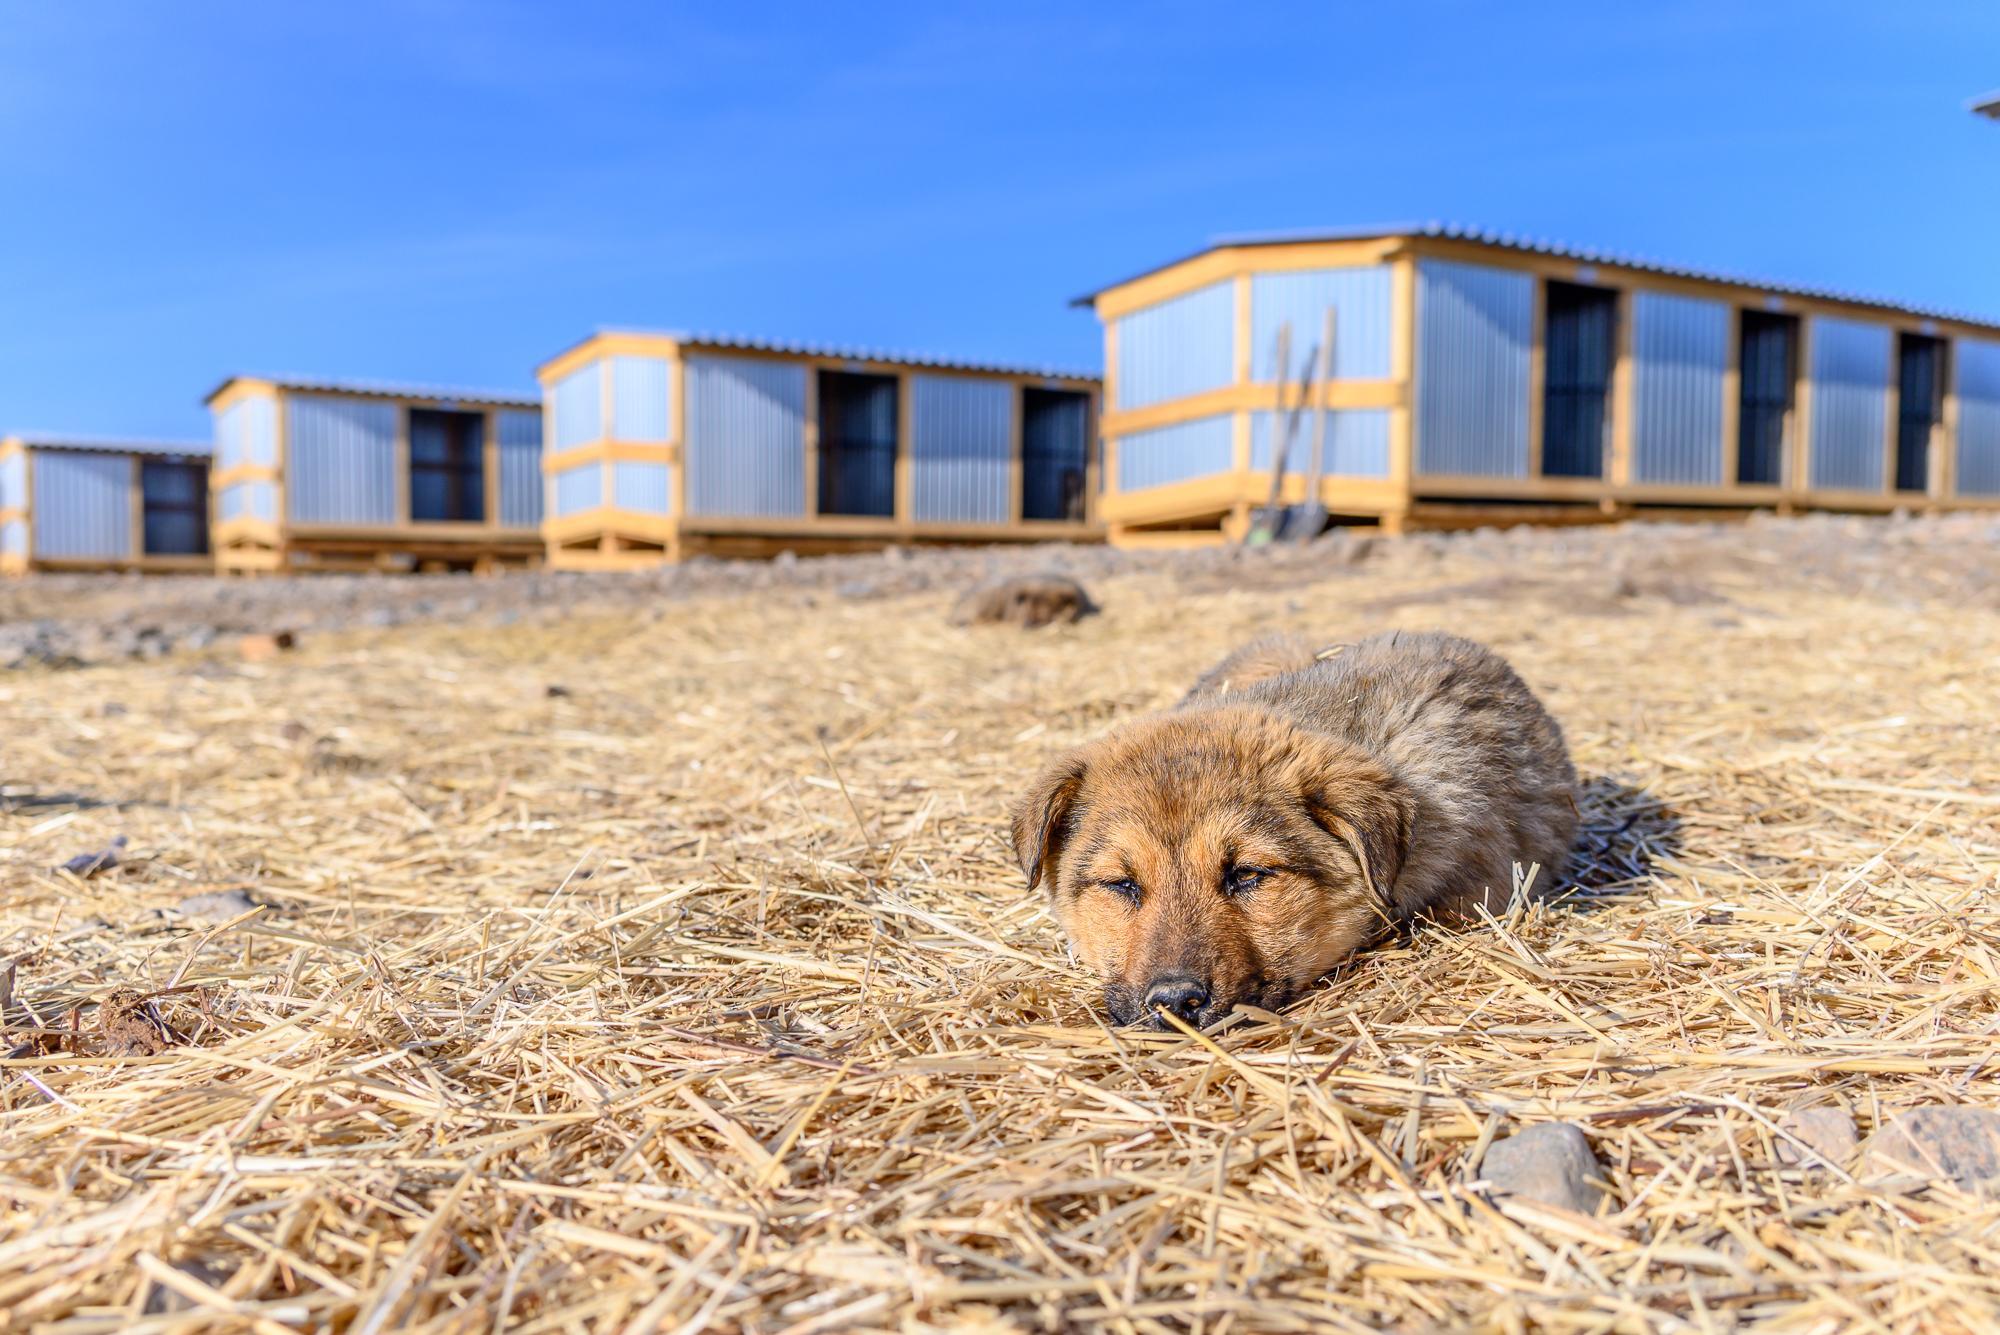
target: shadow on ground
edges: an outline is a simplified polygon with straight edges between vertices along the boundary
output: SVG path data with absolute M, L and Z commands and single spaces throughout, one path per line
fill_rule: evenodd
M 1650 874 L 1655 858 L 1679 853 L 1681 836 L 1679 819 L 1650 794 L 1615 777 L 1602 775 L 1583 778 L 1578 790 L 1578 806 L 1581 820 L 1570 863 L 1561 882 L 1561 893 L 1576 900 L 1630 888 Z

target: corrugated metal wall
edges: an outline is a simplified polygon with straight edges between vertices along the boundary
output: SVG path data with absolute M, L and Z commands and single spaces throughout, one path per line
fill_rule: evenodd
M 1233 432 L 1231 415 L 1219 415 L 1130 434 L 1117 441 L 1118 490 L 1131 491 L 1233 471 Z
M 1116 393 L 1118 409 L 1131 409 L 1224 386 L 1234 382 L 1234 285 L 1224 281 L 1132 313 L 1118 320 Z
M 1957 494 L 1968 496 L 2000 496 L 2000 343 L 1962 338 L 1954 344 L 1956 388 L 1959 402 L 1955 475 Z
M 500 524 L 510 527 L 533 528 L 541 523 L 544 511 L 545 485 L 541 469 L 542 447 L 542 419 L 539 413 L 531 411 L 504 410 L 496 413 L 500 487 Z
M 1016 389 L 1008 383 L 962 377 L 920 375 L 913 377 L 911 444 L 914 519 L 927 522 L 1004 523 L 1011 517 L 1011 477 Z
M 671 470 L 669 464 L 653 462 L 616 461 L 613 466 L 613 503 L 616 507 L 640 513 L 664 516 L 671 511 Z
M 1529 450 L 1529 377 L 1535 280 L 1533 276 L 1484 266 L 1422 260 L 1417 267 L 1416 466 L 1419 473 L 1516 478 L 1527 477 Z
M 214 466 L 218 472 L 240 464 L 274 465 L 276 461 L 276 400 L 268 395 L 240 399 L 214 417 Z
M 400 409 L 396 404 L 328 396 L 293 394 L 286 398 L 286 510 L 289 521 L 303 523 L 384 525 L 397 522 L 396 442 Z
M 1809 479 L 1812 487 L 1877 492 L 1884 488 L 1884 465 L 1887 446 L 1887 391 L 1891 372 L 1892 332 L 1884 326 L 1814 316 L 1809 336 L 1811 372 Z
M 0 553 L 25 556 L 28 551 L 28 526 L 21 520 L 11 520 L 0 526 Z
M 264 482 L 241 482 L 224 487 L 218 498 L 218 515 L 221 522 L 242 518 L 253 518 L 269 522 L 276 522 L 276 489 L 272 484 Z
M 554 420 L 552 449 L 561 450 L 602 439 L 604 435 L 602 387 L 604 371 L 603 362 L 592 362 L 558 380 L 550 391 Z
M 1632 476 L 1638 482 L 1713 485 L 1722 483 L 1725 386 L 1732 332 L 1731 307 L 1719 302 L 1642 292 L 1633 296 L 1634 414 Z
M 130 455 L 36 450 L 32 454 L 33 508 L 31 514 L 34 554 L 39 558 L 120 559 L 132 556 L 133 468 Z
M 4 459 L 0 459 L 0 510 L 24 507 L 27 503 L 27 453 L 17 452 Z
M 807 372 L 802 366 L 748 358 L 694 357 L 685 363 L 687 441 L 683 443 L 687 513 L 692 515 L 799 516 L 804 514 L 804 411 Z
M 1391 373 L 1391 271 L 1387 266 L 1256 274 L 1252 279 L 1252 342 L 1256 380 L 1267 382 L 1277 381 L 1276 338 L 1282 323 L 1291 322 L 1290 376 L 1296 376 L 1305 356 L 1320 343 L 1327 306 L 1333 306 L 1336 312 L 1333 374 L 1336 379 L 1386 379 Z
M 1386 478 L 1389 472 L 1389 412 L 1382 409 L 1328 411 L 1325 431 L 1322 472 L 1327 476 Z M 1284 428 L 1280 416 L 1272 410 L 1251 413 L 1251 468 L 1267 472 L 1272 466 L 1274 440 L 1282 440 Z M 1310 466 L 1314 425 L 1312 412 L 1301 413 L 1286 464 L 1287 475 L 1304 474 Z
M 666 443 L 671 437 L 671 366 L 665 359 L 623 355 L 612 357 L 613 420 L 610 435 L 617 440 L 638 443 Z
M 553 493 L 554 515 L 560 519 L 605 505 L 603 463 L 594 461 L 553 474 Z

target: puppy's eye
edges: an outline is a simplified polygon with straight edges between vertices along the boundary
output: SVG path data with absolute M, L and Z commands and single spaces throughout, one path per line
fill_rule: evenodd
M 1271 869 L 1249 865 L 1237 865 L 1227 870 L 1223 876 L 1222 889 L 1224 894 L 1233 897 L 1250 891 L 1272 874 Z
M 1137 905 L 1143 899 L 1143 890 L 1135 880 L 1127 878 L 1100 882 L 1101 887 Z

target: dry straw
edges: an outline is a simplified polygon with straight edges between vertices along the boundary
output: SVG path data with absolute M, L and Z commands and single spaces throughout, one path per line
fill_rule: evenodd
M 1995 988 L 2000 986 L 2000 620 L 1986 527 L 1808 524 L 1393 543 L 1353 564 L 1320 549 L 1231 561 L 1149 558 L 1094 584 L 1104 615 L 1038 634 L 944 626 L 951 590 L 869 599 L 782 585 L 748 598 L 693 598 L 635 617 L 630 586 L 583 583 L 563 615 L 315 636 L 266 664 L 220 654 L 0 679 L 0 979 L 10 1052 L 0 1082 L 0 1328 L 57 1331 L 1267 1330 L 1989 1329 L 2000 1322 L 2000 1206 L 1948 1184 L 1780 1160 L 1788 1109 L 1831 1104 L 1869 1129 L 1914 1104 L 2000 1105 Z M 1388 625 L 1445 626 L 1495 643 L 1547 695 L 1589 777 L 1586 848 L 1558 898 L 1462 935 L 1430 930 L 1345 968 L 1304 1005 L 1202 1036 L 1111 1032 L 1004 846 L 1004 802 L 1049 751 L 1168 700 L 1230 643 L 1273 625 L 1344 635 Z M 1614 1194 L 1610 1213 L 1585 1220 L 1485 1189 L 1476 1166 L 1490 1139 L 1548 1119 L 1585 1127 Z M 166 913 L 188 896 L 241 886 L 264 907 L 216 921 Z M 124 834 L 125 864 L 85 879 L 48 869 Z

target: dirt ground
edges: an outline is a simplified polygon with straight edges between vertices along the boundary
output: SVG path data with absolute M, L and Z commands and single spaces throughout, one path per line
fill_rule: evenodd
M 1966 1330 L 2000 1326 L 2000 1142 L 1899 1169 L 1872 1150 L 1912 1108 L 2000 1109 L 2000 519 L 1964 516 L 1346 539 L 1263 553 L 939 552 L 599 576 L 238 582 L 28 579 L 0 586 L 0 1084 L 0 1329 L 52 1330 L 1429 1330 Z M 1345 639 L 1386 627 L 1448 628 L 1509 656 L 1563 723 L 1585 783 L 1585 836 L 1556 896 L 1470 933 L 1428 929 L 1349 965 L 1283 1016 L 1247 1015 L 1203 1038 L 1110 1031 L 1007 847 L 1005 804 L 1043 759 L 1176 695 L 1233 643 L 1274 627 Z M 1550 1121 L 1582 1129 L 1609 1200 L 1594 1219 L 1538 1203 L 1481 1175 L 1489 1143 Z M 950 602 L 978 577 L 1047 568 L 1081 577 L 1102 613 L 1035 632 L 946 624 Z M 1811 1107 L 1848 1119 L 1860 1148 L 1817 1152 L 1794 1118 Z M 296 649 L 246 658 L 238 635 L 295 630 Z

